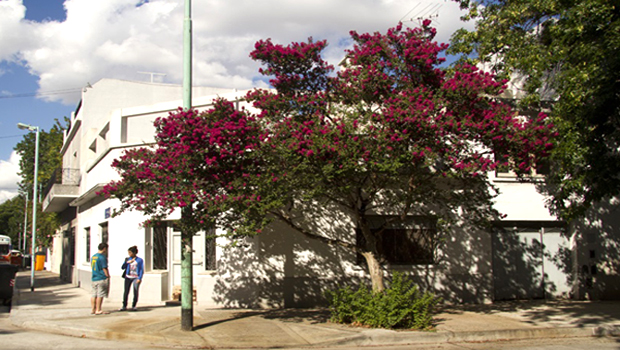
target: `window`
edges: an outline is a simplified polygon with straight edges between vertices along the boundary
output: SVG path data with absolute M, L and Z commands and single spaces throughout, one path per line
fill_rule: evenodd
M 531 171 L 531 177 L 539 177 L 544 176 L 549 174 L 549 168 L 550 166 L 548 160 L 544 160 L 535 165 Z M 516 177 L 516 173 L 512 171 L 508 165 L 501 164 L 497 167 L 495 172 L 495 176 L 499 178 L 512 178 Z M 511 160 L 507 161 L 511 163 Z M 504 160 L 502 163 L 506 163 Z
M 99 243 L 108 243 L 109 232 L 108 231 L 108 224 L 107 222 L 105 223 L 100 224 L 101 234 L 101 242 Z
M 383 216 L 369 218 L 373 233 L 377 234 L 378 250 L 382 260 L 391 264 L 400 265 L 433 264 L 435 257 L 436 240 L 437 232 L 435 218 L 415 217 L 409 217 L 403 221 L 395 217 Z M 363 248 L 367 242 L 359 229 L 357 231 L 356 237 L 357 246 Z M 364 263 L 365 259 L 359 253 L 356 261 L 360 264 Z
M 91 242 L 90 227 L 86 227 L 84 231 L 85 235 L 86 255 L 86 262 L 90 262 Z
M 168 260 L 167 253 L 168 253 L 167 230 L 167 222 L 161 222 L 154 225 L 152 230 L 153 234 L 153 245 L 152 268 L 155 270 L 167 270 Z
M 215 229 L 207 229 L 205 232 L 205 270 L 216 270 L 217 267 L 216 262 L 216 238 L 214 237 L 215 233 Z
M 68 247 L 69 265 L 74 267 L 75 263 L 75 227 L 71 227 L 70 229 L 66 231 L 66 233 L 68 237 Z
M 101 243 L 108 243 L 109 234 L 108 227 L 108 223 L 106 222 L 101 224 L 100 223 L 101 237 Z M 105 256 L 107 257 L 108 253 L 106 250 Z

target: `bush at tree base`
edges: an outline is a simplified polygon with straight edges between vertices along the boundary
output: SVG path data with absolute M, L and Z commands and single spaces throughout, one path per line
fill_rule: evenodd
M 363 285 L 355 291 L 348 286 L 334 291 L 330 291 L 326 293 L 329 303 L 332 322 L 367 326 L 376 328 L 399 329 L 428 329 L 432 327 L 432 318 L 436 306 L 440 299 L 429 292 L 422 293 L 415 284 L 400 273 L 394 273 L 390 286 L 382 292 L 373 292 Z

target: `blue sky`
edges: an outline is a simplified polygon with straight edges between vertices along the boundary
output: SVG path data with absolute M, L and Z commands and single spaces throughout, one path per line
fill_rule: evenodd
M 0 77 L 0 159 L 8 159 L 15 144 L 21 140 L 24 132 L 16 128 L 16 123 L 21 122 L 38 126 L 46 131 L 54 124 L 54 118 L 62 119 L 64 115 L 69 116 L 74 107 L 56 102 L 46 102 L 35 96 L 39 90 L 38 77 L 29 73 L 27 68 L 21 64 L 3 61 L 0 64 L 0 71 L 5 72 Z M 22 0 L 26 8 L 25 19 L 38 22 L 53 20 L 63 21 L 66 16 L 63 6 L 64 0 Z
M 15 158 L 10 162 L 11 154 L 16 144 L 22 139 L 25 132 L 17 128 L 16 123 L 21 122 L 38 126 L 44 130 L 49 130 L 54 123 L 54 117 L 62 121 L 64 115 L 68 116 L 75 107 L 57 102 L 47 102 L 37 97 L 37 93 L 39 89 L 38 76 L 30 74 L 26 66 L 17 62 L 0 60 L 0 161 L 0 177 L 5 180 L 0 182 L 0 203 L 14 195 L 16 187 L 15 181 L 19 180 L 16 174 Z M 24 4 L 27 8 L 24 19 L 39 22 L 53 20 L 61 21 L 65 19 L 65 12 L 63 6 L 64 0 L 23 0 Z
M 183 0 L 0 0 L 0 203 L 16 194 L 18 158 L 12 150 L 26 132 L 16 128 L 18 121 L 49 130 L 56 120 L 70 115 L 79 101 L 83 87 L 104 78 L 112 78 L 148 82 L 150 76 L 138 73 L 144 71 L 164 74 L 158 82 L 176 84 L 182 83 L 182 48 Z M 461 13 L 456 2 L 447 0 L 272 0 L 250 1 L 192 0 L 194 74 L 194 85 L 243 89 L 264 85 L 264 81 L 257 71 L 258 65 L 247 57 L 257 40 L 270 38 L 275 42 L 284 44 L 304 40 L 311 36 L 316 39 L 327 39 L 330 44 L 324 56 L 335 65 L 342 59 L 344 49 L 350 46 L 349 31 L 367 32 L 384 31 L 401 21 L 408 26 L 417 26 L 422 18 L 431 18 L 438 31 L 437 41 L 447 42 L 453 31 L 465 25 L 459 19 Z

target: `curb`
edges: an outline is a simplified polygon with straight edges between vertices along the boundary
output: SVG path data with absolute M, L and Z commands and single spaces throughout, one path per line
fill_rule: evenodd
M 362 334 L 339 340 L 313 344 L 313 346 L 381 346 L 438 343 L 447 343 L 488 342 L 512 340 L 555 338 L 594 337 L 599 336 L 614 336 L 620 333 L 620 325 L 611 330 L 607 327 L 585 328 L 550 328 L 522 329 L 491 331 L 463 332 L 454 333 L 445 331 L 434 333 L 416 333 L 415 335 L 399 333 L 388 333 L 391 331 L 379 330 L 366 331 Z
M 16 315 L 20 299 L 20 293 L 18 289 L 14 287 L 14 291 L 11 310 L 9 316 L 11 324 L 18 327 L 53 334 L 83 338 L 90 338 L 104 340 L 134 340 L 143 343 L 156 345 L 166 347 L 176 347 L 180 346 L 190 348 L 214 348 L 201 337 L 197 334 L 194 336 L 201 339 L 201 343 L 191 342 L 156 334 L 150 334 L 130 333 L 111 331 L 106 331 L 54 324 L 53 320 L 43 321 L 24 320 L 24 318 Z
M 105 340 L 130 340 L 142 343 L 172 348 L 181 346 L 185 348 L 213 348 L 213 345 L 209 344 L 197 334 L 193 335 L 188 335 L 187 337 L 201 338 L 200 342 L 182 340 L 175 337 L 166 337 L 165 335 L 149 334 L 131 333 L 112 331 L 106 331 L 68 326 L 51 325 L 47 322 L 33 321 L 27 321 L 11 320 L 12 324 L 18 327 L 47 333 L 82 338 L 87 338 Z
M 303 347 L 346 346 L 358 346 L 362 347 L 416 344 L 443 343 L 492 342 L 497 341 L 556 338 L 597 337 L 616 336 L 620 335 L 620 326 L 600 326 L 592 328 L 552 328 L 520 329 L 493 331 L 463 332 L 455 333 L 449 332 L 405 334 L 384 330 L 370 330 L 348 338 L 311 344 Z M 146 334 L 105 331 L 67 326 L 51 325 L 47 322 L 33 321 L 22 321 L 18 319 L 11 322 L 16 326 L 44 332 L 81 338 L 90 338 L 108 340 L 132 340 L 147 344 L 153 344 L 166 347 L 176 347 L 181 346 L 191 348 L 218 348 L 218 346 L 211 344 L 197 333 L 189 334 L 184 334 L 184 339 L 157 334 Z M 253 348 L 264 348 L 259 345 Z M 190 337 L 195 339 L 189 341 Z
M 620 336 L 620 325 L 606 325 L 604 326 L 600 326 L 593 328 L 593 334 L 600 337 L 609 336 L 613 337 Z

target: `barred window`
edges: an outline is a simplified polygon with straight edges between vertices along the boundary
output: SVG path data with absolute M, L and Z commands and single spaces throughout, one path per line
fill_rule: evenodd
M 88 227 L 84 229 L 86 246 L 86 262 L 90 262 L 91 254 L 91 232 L 90 227 Z
M 209 229 L 205 234 L 205 270 L 216 270 L 217 267 L 216 262 L 216 240 L 212 233 Z
M 431 264 L 435 263 L 435 254 L 437 230 L 436 225 L 436 219 L 427 217 L 409 217 L 404 220 L 401 220 L 394 217 L 383 216 L 381 217 L 373 217 L 369 220 L 371 225 L 371 229 L 377 236 L 378 251 L 380 252 L 380 258 L 388 263 L 396 265 L 406 265 Z M 358 247 L 364 249 L 366 241 L 360 230 L 357 230 L 356 239 Z M 360 264 L 364 262 L 364 257 L 358 254 L 357 260 Z
M 168 252 L 167 229 L 168 226 L 166 222 L 162 222 L 155 224 L 152 230 L 153 234 L 153 245 L 152 268 L 155 270 L 166 270 L 168 267 Z

